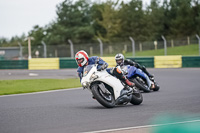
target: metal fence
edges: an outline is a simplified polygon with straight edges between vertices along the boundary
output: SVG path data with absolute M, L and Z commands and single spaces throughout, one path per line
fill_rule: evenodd
M 60 45 L 54 45 L 42 44 L 38 46 L 31 46 L 31 57 L 34 58 L 46 58 L 44 57 L 51 58 L 58 57 L 60 58 L 65 57 L 74 58 L 75 53 L 80 50 L 85 50 L 88 54 L 90 56 L 113 56 L 118 53 L 122 53 L 126 55 L 127 56 L 138 56 L 137 53 L 139 53 L 143 51 L 152 50 L 164 49 L 164 40 L 154 41 L 131 41 L 131 39 L 127 38 L 127 40 L 111 42 L 102 42 L 102 46 L 101 43 L 97 40 L 96 42 L 90 43 L 76 43 L 70 42 L 72 43 L 66 42 L 66 44 Z M 4 47 L 0 47 L 0 59 L 11 60 L 28 59 L 29 55 L 28 48 L 28 44 L 27 46 L 12 47 L 6 48 Z M 200 46 L 200 42 L 197 38 L 191 39 L 187 38 L 179 40 L 166 39 L 166 49 L 172 47 L 195 44 L 199 44 L 199 48 Z M 15 53 L 11 52 L 15 50 Z M 165 55 L 164 51 L 162 55 Z

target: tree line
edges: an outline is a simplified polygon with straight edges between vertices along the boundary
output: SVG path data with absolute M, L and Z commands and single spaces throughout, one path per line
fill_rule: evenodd
M 193 38 L 196 34 L 200 35 L 200 0 L 163 0 L 162 2 L 159 0 L 151 0 L 150 5 L 144 5 L 143 0 L 133 0 L 126 2 L 125 0 L 117 1 L 107 0 L 109 1 L 98 3 L 89 3 L 88 0 L 79 0 L 75 2 L 72 0 L 65 0 L 57 5 L 57 11 L 56 9 L 57 18 L 52 22 L 43 27 L 36 25 L 28 32 L 28 36 L 32 36 L 36 40 L 32 41 L 32 45 L 41 45 L 41 41 L 43 41 L 48 45 L 55 45 L 68 44 L 68 39 L 69 39 L 76 43 L 92 42 L 97 40 L 99 37 L 103 42 L 108 42 L 127 39 L 129 36 L 133 37 L 137 41 L 148 41 L 161 40 L 161 35 L 163 35 L 167 38 L 172 39 L 179 39 L 184 38 L 188 36 Z M 18 45 L 17 42 L 19 42 L 23 45 L 28 45 L 24 40 L 26 36 L 24 34 L 21 36 L 17 36 L 13 37 L 9 40 L 3 37 L 0 38 L 0 46 L 13 46 Z

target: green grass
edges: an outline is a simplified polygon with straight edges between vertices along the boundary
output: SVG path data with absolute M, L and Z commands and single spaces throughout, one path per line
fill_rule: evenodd
M 41 91 L 54 90 L 61 89 L 74 88 L 79 87 L 81 86 L 80 81 L 79 79 L 33 79 L 29 80 L 0 80 L 0 95 L 18 94 L 23 93 L 37 92 Z
M 199 45 L 195 44 L 190 44 L 192 45 L 180 46 L 175 47 L 171 48 L 173 47 L 168 47 L 167 50 L 167 55 L 189 55 L 187 56 L 192 55 L 197 55 L 198 57 L 199 53 Z M 140 51 L 142 52 L 137 51 L 135 55 L 138 56 L 153 56 L 164 55 L 164 49 L 156 49 L 158 50 L 154 50 Z M 132 53 L 126 53 L 126 56 L 132 56 Z

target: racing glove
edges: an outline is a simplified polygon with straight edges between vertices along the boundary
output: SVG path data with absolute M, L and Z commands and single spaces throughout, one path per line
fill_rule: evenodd
M 98 71 L 100 71 L 105 69 L 109 66 L 107 65 L 109 64 L 105 63 L 102 65 L 98 65 L 97 70 Z

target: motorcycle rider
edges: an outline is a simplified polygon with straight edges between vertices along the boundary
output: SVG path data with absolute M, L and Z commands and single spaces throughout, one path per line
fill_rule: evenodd
M 78 67 L 79 66 L 77 70 L 79 78 L 80 78 L 80 82 L 81 81 L 83 74 L 83 70 L 85 66 L 95 64 L 96 61 L 98 63 L 97 70 L 100 71 L 106 69 L 108 67 L 108 63 L 107 63 L 100 58 L 101 57 L 95 56 L 89 57 L 87 53 L 83 50 L 81 50 L 79 51 L 75 54 L 75 59 L 77 63 Z M 119 79 L 132 88 L 135 84 L 129 81 L 122 73 L 119 69 L 115 68 L 114 70 L 113 68 L 113 75 L 114 75 Z
M 136 67 L 135 68 L 137 69 L 135 69 L 137 73 L 141 73 L 141 72 L 137 70 L 140 69 L 148 76 L 143 75 L 143 77 L 145 77 L 147 81 L 149 88 L 150 89 L 156 88 L 155 87 L 154 83 L 148 78 L 153 78 L 153 75 L 152 75 L 148 72 L 144 66 L 141 67 L 141 65 L 129 59 L 124 59 L 124 58 L 123 54 L 119 53 L 117 54 L 116 54 L 115 58 L 117 66 L 120 66 L 124 73 L 125 74 L 126 74 L 128 78 L 132 75 L 127 73 L 129 72 L 126 70 L 130 68 L 130 66 Z M 127 66 L 126 68 L 124 67 Z

